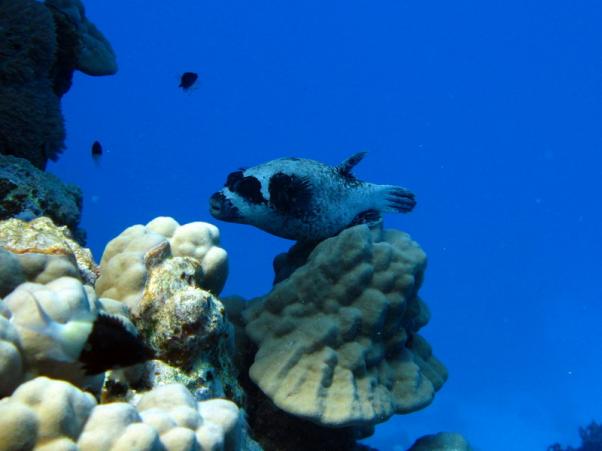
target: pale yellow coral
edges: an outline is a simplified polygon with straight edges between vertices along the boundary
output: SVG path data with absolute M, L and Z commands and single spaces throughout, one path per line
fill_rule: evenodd
M 421 248 L 404 233 L 392 230 L 371 230 L 364 224 L 349 229 L 317 245 L 303 265 L 274 287 L 268 295 L 254 301 L 243 313 L 246 323 L 246 333 L 259 347 L 250 371 L 251 378 L 278 407 L 285 411 L 327 426 L 337 427 L 374 424 L 384 421 L 396 413 L 407 413 L 427 406 L 446 378 L 445 368 L 432 356 L 430 348 L 416 333 L 428 320 L 428 311 L 417 295 L 427 260 Z
M 76 441 L 82 430 L 89 415 L 96 404 L 93 396 L 83 392 L 67 382 L 54 380 L 43 377 L 39 377 L 20 386 L 11 396 L 0 401 L 0 443 L 8 449 L 33 449 L 33 445 L 43 446 L 47 449 L 76 449 Z
M 120 318 L 122 324 L 133 334 L 138 333 L 127 317 L 127 312 L 122 304 L 110 299 L 98 300 L 92 288 L 84 285 L 76 278 L 62 277 L 45 284 L 38 284 L 29 282 L 21 284 L 0 303 L 0 376 L 9 371 L 14 375 L 9 380 L 0 381 L 0 395 L 9 394 L 22 380 L 40 375 L 56 377 L 99 392 L 103 379 L 103 374 L 92 376 L 86 375 L 79 360 L 80 355 L 87 341 L 99 312 L 106 311 Z
M 20 338 L 16 329 L 10 322 L 8 318 L 0 314 L 0 397 L 10 394 L 19 384 L 23 380 L 24 366 Z M 8 317 L 11 312 L 4 312 Z
M 146 226 L 138 225 L 130 227 L 108 243 L 103 254 L 100 265 L 102 274 L 96 285 L 97 293 L 101 296 L 119 300 L 126 303 L 135 313 L 143 297 L 145 287 L 153 269 L 167 259 L 190 259 L 188 263 L 199 268 L 190 275 L 201 288 L 218 295 L 225 282 L 228 271 L 227 254 L 219 245 L 219 231 L 212 224 L 197 222 L 180 226 L 173 218 L 159 217 L 150 222 Z
M 23 283 L 2 301 L 4 308 L 10 311 L 12 324 L 17 330 L 23 352 L 22 356 L 29 377 L 41 374 L 57 377 L 73 382 L 79 385 L 97 384 L 96 378 L 86 377 L 83 373 L 78 358 L 92 329 L 97 314 L 95 298 L 88 297 L 94 293 L 87 290 L 77 279 L 65 277 L 53 281 L 46 285 L 31 283 Z M 42 314 L 48 315 L 45 319 Z
M 237 406 L 230 401 L 219 399 L 197 402 L 183 386 L 175 384 L 157 388 L 143 395 L 136 406 L 122 402 L 98 405 L 93 397 L 66 382 L 39 377 L 20 386 L 11 397 L 0 400 L 0 445 L 3 450 L 47 449 L 60 450 L 64 449 L 94 451 L 145 451 L 165 449 L 171 451 L 197 450 L 208 451 L 234 451 L 240 449 L 240 435 L 244 424 Z

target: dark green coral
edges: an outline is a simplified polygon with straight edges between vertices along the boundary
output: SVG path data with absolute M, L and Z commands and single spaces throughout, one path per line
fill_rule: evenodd
M 0 154 L 0 220 L 16 217 L 27 220 L 42 216 L 46 216 L 52 219 L 55 224 L 67 226 L 79 242 L 85 239 L 83 233 L 78 227 L 81 216 L 82 200 L 81 190 L 76 186 L 63 183 L 54 175 L 41 171 L 25 160 Z

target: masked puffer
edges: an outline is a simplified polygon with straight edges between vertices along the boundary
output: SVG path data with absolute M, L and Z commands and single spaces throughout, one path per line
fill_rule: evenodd
M 382 213 L 389 212 L 407 213 L 413 209 L 416 203 L 414 194 L 405 188 L 392 185 L 382 185 L 361 181 L 350 172 L 365 157 L 365 151 L 353 155 L 335 167 L 313 160 L 289 157 L 274 160 L 246 169 L 230 173 L 223 189 L 213 194 L 210 199 L 210 212 L 215 218 L 229 222 L 249 224 L 280 237 L 305 242 L 321 240 L 335 235 L 347 227 L 363 223 L 373 224 L 380 221 Z

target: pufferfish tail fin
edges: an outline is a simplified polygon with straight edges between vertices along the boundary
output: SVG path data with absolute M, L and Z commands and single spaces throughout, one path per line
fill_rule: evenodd
M 387 212 L 408 213 L 413 210 L 416 204 L 415 195 L 407 189 L 402 187 L 391 185 L 381 185 L 379 191 L 380 211 Z

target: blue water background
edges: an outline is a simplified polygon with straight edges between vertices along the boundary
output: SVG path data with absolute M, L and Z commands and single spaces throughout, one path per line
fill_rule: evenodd
M 538 450 L 555 441 L 578 444 L 577 426 L 602 418 L 602 333 L 602 235 L 602 3 L 595 1 L 314 1 L 297 2 L 86 0 L 87 14 L 113 43 L 121 69 L 115 77 L 91 78 L 78 73 L 62 103 L 68 131 L 67 150 L 48 170 L 83 188 L 85 200 L 83 226 L 97 261 L 106 242 L 127 227 L 163 215 L 173 216 L 181 223 L 200 220 L 218 224 L 232 268 L 224 293 L 254 297 L 270 290 L 272 257 L 292 244 L 247 226 L 218 223 L 208 215 L 207 198 L 222 186 L 228 171 L 283 156 L 307 157 L 333 164 L 358 151 L 370 152 L 355 172 L 362 180 L 405 185 L 417 193 L 418 207 L 409 215 L 387 215 L 385 225 L 409 232 L 425 248 L 430 260 L 422 293 L 432 312 L 432 322 L 422 331 L 451 375 L 431 406 L 415 414 L 393 417 L 366 442 L 382 450 L 403 450 L 420 435 L 445 430 L 462 432 L 478 450 Z M 201 74 L 198 88 L 186 94 L 177 88 L 180 72 L 192 70 Z M 90 157 L 90 145 L 98 138 L 106 149 L 99 166 Z

